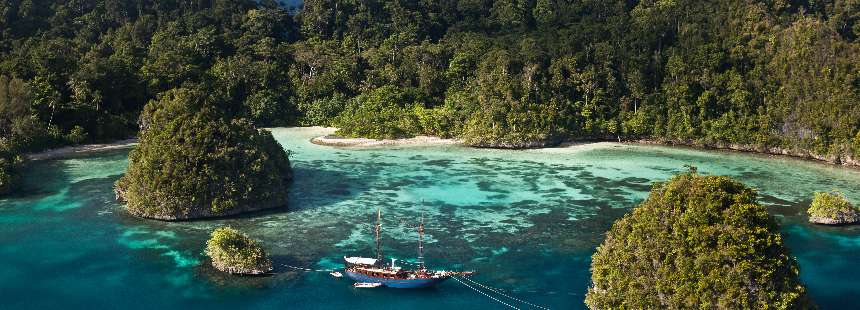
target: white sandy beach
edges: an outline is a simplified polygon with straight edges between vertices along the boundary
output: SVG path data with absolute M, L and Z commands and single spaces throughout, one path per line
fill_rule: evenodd
M 43 160 L 61 158 L 69 156 L 116 149 L 128 148 L 137 144 L 137 138 L 132 138 L 130 139 L 122 140 L 111 143 L 101 144 L 91 144 L 74 146 L 70 146 L 54 149 L 52 149 L 36 153 L 29 154 L 25 155 L 28 160 Z
M 339 137 L 332 134 L 322 136 L 311 139 L 312 143 L 321 145 L 343 147 L 367 147 L 408 145 L 413 146 L 440 145 L 452 145 L 461 144 L 461 141 L 454 139 L 447 139 L 430 136 L 418 136 L 410 138 L 398 139 L 379 139 L 357 138 L 349 138 Z M 335 128 L 326 128 L 334 132 Z

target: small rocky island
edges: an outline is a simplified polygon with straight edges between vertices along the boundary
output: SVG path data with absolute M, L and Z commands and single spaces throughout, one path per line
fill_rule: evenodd
M 135 216 L 164 220 L 181 220 L 228 216 L 246 212 L 283 207 L 287 204 L 287 186 L 292 179 L 292 172 L 288 156 L 282 147 L 273 137 L 270 132 L 256 129 L 251 123 L 243 119 L 234 119 L 217 106 L 218 101 L 201 91 L 189 89 L 174 89 L 147 104 L 140 118 L 141 127 L 139 145 L 130 153 L 128 170 L 115 186 L 117 200 L 127 204 L 128 211 Z
M 206 244 L 205 254 L 210 257 L 213 267 L 223 272 L 242 275 L 259 275 L 267 273 L 273 270 L 272 263 L 270 259 L 262 247 L 254 240 L 237 230 L 230 227 L 222 227 L 215 230 Z
M 592 309 L 682 309 L 705 308 L 730 309 L 762 309 L 772 307 L 787 309 L 807 309 L 812 308 L 804 286 L 799 279 L 798 263 L 784 244 L 775 218 L 768 213 L 766 207 L 758 203 L 755 190 L 729 177 L 721 176 L 700 176 L 691 166 L 691 172 L 678 175 L 667 182 L 655 184 L 646 200 L 629 213 L 614 223 L 591 260 L 592 284 L 587 293 L 585 303 Z
M 843 225 L 860 223 L 860 210 L 849 202 L 842 193 L 836 192 L 820 192 L 815 194 L 814 198 L 807 212 L 809 216 L 809 222 L 826 225 Z

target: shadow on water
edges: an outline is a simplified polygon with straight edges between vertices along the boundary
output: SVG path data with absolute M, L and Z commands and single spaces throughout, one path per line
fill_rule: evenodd
M 126 160 L 128 155 L 129 149 L 119 149 L 92 153 L 80 154 L 56 159 L 32 161 L 27 162 L 22 169 L 24 172 L 20 188 L 16 191 L 10 194 L 7 198 L 28 200 L 45 198 L 47 196 L 55 194 L 66 187 L 73 186 L 73 176 L 69 173 L 74 167 L 73 161 L 96 157 L 107 162 Z M 116 174 L 117 179 L 121 173 Z
M 25 199 L 27 200 L 45 198 L 43 197 L 54 194 L 63 187 L 68 185 L 71 181 L 71 176 L 67 173 L 68 165 L 66 162 L 57 160 L 50 160 L 48 161 L 28 162 L 22 169 L 25 173 L 18 189 L 11 193 L 7 198 L 18 199 Z
M 323 207 L 354 199 L 363 193 L 371 189 L 373 182 L 379 178 L 373 173 L 356 173 L 355 171 L 337 170 L 324 168 L 324 164 L 311 167 L 307 163 L 293 166 L 294 181 L 289 190 L 289 202 L 291 210 L 304 210 Z
M 307 261 L 295 256 L 289 255 L 271 255 L 270 258 L 272 261 L 273 267 L 272 274 L 285 274 L 294 273 L 317 272 L 327 273 L 330 270 L 319 269 L 315 269 L 315 266 L 309 266 Z M 312 269 L 310 270 L 302 270 L 304 269 Z
M 102 204 L 112 202 L 116 200 L 116 197 L 113 191 L 114 184 L 122 177 L 122 174 L 114 174 L 106 177 L 87 179 L 71 183 L 67 195 L 70 200 L 77 201 L 90 201 L 97 200 Z
M 759 193 L 758 198 L 759 203 L 767 207 L 768 210 L 772 215 L 786 217 L 806 217 L 806 211 L 811 202 L 811 199 L 803 199 L 796 201 L 791 201 L 772 196 L 765 193 Z
M 228 220 L 262 218 L 293 211 L 304 210 L 321 207 L 353 199 L 370 188 L 370 184 L 374 178 L 358 177 L 345 171 L 332 170 L 321 168 L 310 168 L 305 165 L 297 165 L 292 168 L 295 178 L 285 190 L 289 191 L 289 197 L 286 206 L 250 212 L 219 218 L 213 218 L 197 219 L 177 222 L 196 222 L 201 223 L 216 220 Z M 86 180 L 74 183 L 68 197 L 82 201 L 98 200 L 103 203 L 115 203 L 112 191 L 105 191 L 104 188 L 112 188 L 114 183 L 123 175 L 119 174 L 104 178 Z M 129 215 L 125 217 L 130 221 L 141 221 L 143 220 Z M 56 181 L 61 184 L 69 182 L 67 177 L 64 181 Z M 152 221 L 158 223 L 157 219 Z

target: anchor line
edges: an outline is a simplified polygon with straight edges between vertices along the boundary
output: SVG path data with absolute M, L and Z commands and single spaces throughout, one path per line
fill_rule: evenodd
M 484 289 L 502 296 L 507 298 L 518 302 L 539 309 L 550 310 L 549 308 L 532 303 L 509 295 L 505 294 L 503 289 L 491 287 L 487 285 L 481 283 L 467 277 L 463 277 L 463 280 L 467 281 Z M 416 266 L 416 264 L 406 261 L 400 261 L 404 263 L 411 265 Z
M 282 264 L 282 266 L 298 270 L 309 272 L 331 272 L 335 270 L 318 270 L 293 266 L 285 264 Z
M 537 308 L 546 310 L 550 310 L 549 308 L 534 304 L 502 293 L 500 289 L 490 287 L 468 278 L 464 277 L 463 279 L 471 283 L 479 286 L 485 289 L 518 302 Z
M 520 310 L 520 309 L 496 298 L 487 294 L 482 291 L 471 286 L 460 280 L 456 277 L 450 277 L 452 278 L 458 282 L 469 288 L 470 288 L 479 293 L 497 302 L 509 307 L 513 309 Z

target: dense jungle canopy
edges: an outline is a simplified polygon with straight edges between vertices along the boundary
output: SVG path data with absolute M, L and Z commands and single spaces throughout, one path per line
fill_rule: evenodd
M 813 309 L 800 281 L 798 264 L 785 247 L 775 218 L 767 213 L 767 209 L 756 202 L 756 194 L 754 190 L 728 177 L 716 176 L 701 176 L 693 172 L 679 175 L 664 183 L 655 184 L 646 200 L 614 224 L 592 258 L 592 284 L 587 293 L 585 303 L 592 309 Z
M 804 150 L 824 156 L 858 157 L 860 143 L 860 1 L 717 0 L 579 1 L 549 0 L 391 0 L 310 0 L 293 10 L 271 0 L 0 0 L 0 167 L 0 191 L 9 191 L 21 162 L 19 154 L 54 146 L 123 138 L 139 132 L 138 118 L 146 103 L 176 88 L 201 89 L 212 96 L 226 117 L 260 126 L 335 125 L 345 136 L 396 137 L 426 134 L 460 138 L 473 146 L 522 147 L 552 144 L 565 139 L 651 139 L 701 145 L 741 145 Z

